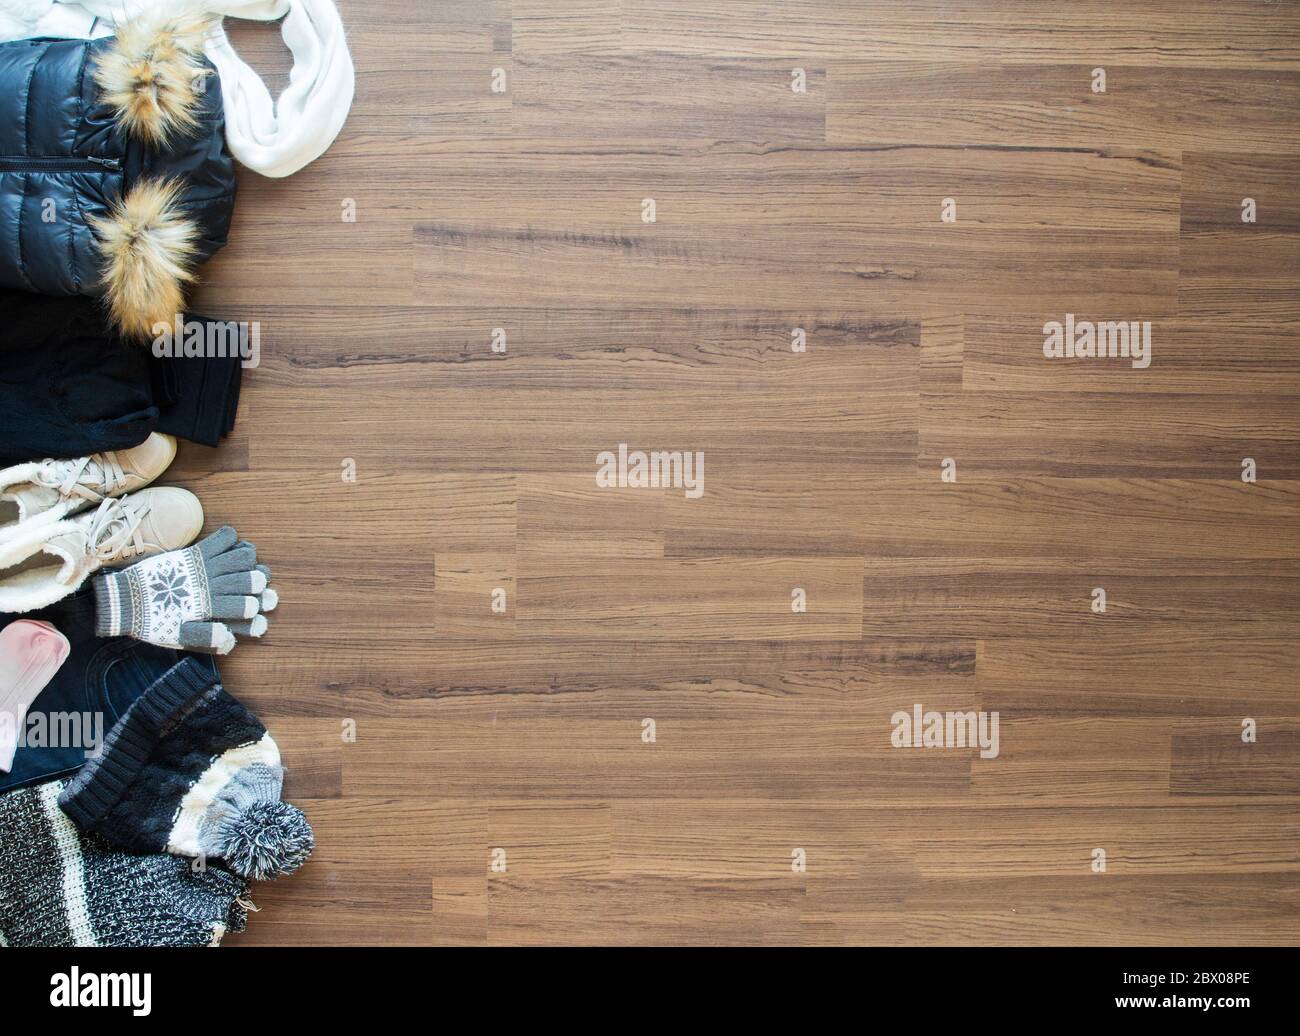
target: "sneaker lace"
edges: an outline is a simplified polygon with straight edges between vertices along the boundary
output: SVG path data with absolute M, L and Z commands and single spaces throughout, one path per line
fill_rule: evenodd
M 87 528 L 87 556 L 92 555 L 105 562 L 128 558 L 144 554 L 147 548 L 139 528 L 150 509 L 148 503 L 138 503 L 130 497 L 104 498 Z
M 92 503 L 97 503 L 126 484 L 126 475 L 114 451 L 73 460 L 60 460 L 48 459 L 43 462 L 34 479 L 37 484 L 57 490 L 63 498 L 79 497 Z

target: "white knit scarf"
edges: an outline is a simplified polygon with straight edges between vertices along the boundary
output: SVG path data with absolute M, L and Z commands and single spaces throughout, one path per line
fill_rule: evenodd
M 262 79 L 239 56 L 220 27 L 210 37 L 206 52 L 220 74 L 229 147 L 234 157 L 249 168 L 269 177 L 289 176 L 321 155 L 339 134 L 353 100 L 355 75 L 340 18 L 332 0 L 185 0 L 0 0 L 0 42 L 46 35 L 61 38 L 94 38 L 111 33 L 114 24 L 144 11 L 159 9 L 194 10 L 197 6 L 219 16 L 271 22 L 283 17 L 282 36 L 294 59 L 288 87 L 273 101 Z

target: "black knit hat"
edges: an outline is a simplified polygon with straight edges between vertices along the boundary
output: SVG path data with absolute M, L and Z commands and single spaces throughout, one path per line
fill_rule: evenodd
M 137 852 L 170 852 L 178 855 L 221 859 L 229 869 L 247 877 L 262 879 L 292 872 L 306 860 L 314 845 L 312 830 L 299 809 L 281 801 L 283 771 L 278 748 L 260 721 L 195 660 L 188 657 L 169 670 L 138 698 L 110 731 L 99 754 L 87 762 L 59 795 L 59 807 L 84 830 L 96 832 L 115 846 Z

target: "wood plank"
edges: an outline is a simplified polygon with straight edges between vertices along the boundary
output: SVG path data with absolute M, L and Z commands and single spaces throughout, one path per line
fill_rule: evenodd
M 230 245 L 202 270 L 194 311 L 260 323 L 261 363 L 246 372 L 235 434 L 216 450 L 186 444 L 164 481 L 198 492 L 212 528 L 227 521 L 256 543 L 282 597 L 265 637 L 221 660 L 225 683 L 268 723 L 287 763 L 286 795 L 311 817 L 319 847 L 299 875 L 253 889 L 260 912 L 227 944 L 1294 945 L 1300 934 L 1300 682 L 1300 348 L 1300 7 L 1293 3 L 1146 0 L 976 4 L 955 0 L 616 0 L 340 0 L 359 76 L 350 118 L 330 151 L 293 177 L 271 180 L 243 171 Z M 1043 356 L 1044 325 L 1066 319 L 1151 323 L 1152 363 Z M 704 454 L 704 490 L 598 486 L 598 455 L 620 446 Z M 895 714 L 922 711 L 998 713 L 998 750 L 894 747 Z M 234 44 L 280 90 L 290 68 L 278 27 L 231 21 Z
M 885 0 L 823 0 L 775 7 L 763 0 L 732 0 L 724 10 L 702 0 L 621 0 L 624 46 L 651 49 L 668 47 L 687 53 L 726 56 L 815 56 L 824 60 L 1021 61 L 1046 64 L 1076 61 L 1083 54 L 1100 61 L 1170 67 L 1295 68 L 1299 64 L 1292 40 L 1300 25 L 1293 7 L 1283 4 L 1240 4 L 1201 0 L 1172 4 L 1158 0 L 1134 0 L 1119 8 L 1102 0 L 1079 0 L 1067 5 L 1020 3 L 989 5 L 923 0 L 896 3 Z
M 844 61 L 827 74 L 826 138 L 833 143 L 997 144 L 1023 147 L 1108 146 L 1152 147 L 1164 150 L 1239 151 L 1285 151 L 1290 145 L 1284 126 L 1300 113 L 1300 71 L 1268 68 L 1163 68 L 1117 62 L 1108 66 L 1091 63 L 1025 64 L 1016 60 L 993 64 L 955 64 L 944 61 Z M 1105 92 L 1093 91 L 1095 68 L 1105 68 Z

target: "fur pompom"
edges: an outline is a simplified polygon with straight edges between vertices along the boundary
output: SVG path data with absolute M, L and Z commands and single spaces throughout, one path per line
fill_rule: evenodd
M 193 279 L 192 267 L 199 230 L 195 222 L 183 214 L 179 204 L 180 182 L 149 179 L 137 182 L 125 196 L 116 202 L 108 217 L 89 220 L 99 239 L 99 247 L 103 260 L 103 283 L 113 320 L 125 337 L 146 338 L 156 323 L 171 323 L 183 307 L 185 283 Z
M 256 802 L 224 824 L 220 836 L 220 858 L 235 872 L 250 879 L 263 880 L 289 874 L 299 868 L 306 860 L 314 848 L 314 834 L 305 816 L 296 806 L 278 800 Z
M 118 26 L 113 44 L 98 57 L 93 75 L 105 101 L 115 109 L 117 121 L 126 133 L 158 148 L 166 145 L 175 132 L 193 132 L 198 125 L 194 112 L 211 70 L 202 62 L 203 43 L 214 22 L 211 16 L 196 9 L 190 13 L 141 15 Z

